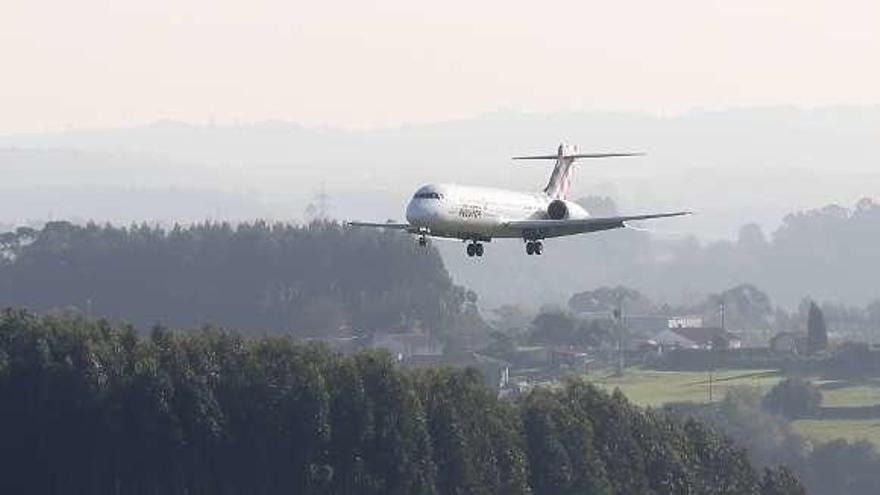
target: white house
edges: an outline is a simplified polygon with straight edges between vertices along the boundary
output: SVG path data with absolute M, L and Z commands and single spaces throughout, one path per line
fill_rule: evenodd
M 706 327 L 683 327 L 679 328 L 668 328 L 658 333 L 653 339 L 661 349 L 736 349 L 741 347 L 742 343 L 740 338 L 736 335 L 720 328 Z

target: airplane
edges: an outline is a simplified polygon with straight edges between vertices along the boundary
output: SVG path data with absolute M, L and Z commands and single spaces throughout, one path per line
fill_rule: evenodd
M 348 226 L 402 230 L 417 236 L 419 246 L 426 246 L 428 237 L 459 239 L 467 243 L 466 252 L 469 257 L 481 257 L 485 253 L 483 244 L 498 238 L 515 238 L 524 240 L 526 255 L 542 255 L 544 239 L 627 227 L 626 222 L 689 215 L 690 211 L 623 216 L 593 217 L 580 205 L 567 199 L 575 160 L 641 156 L 643 153 L 579 153 L 577 147 L 562 143 L 554 155 L 518 156 L 513 160 L 555 160 L 555 166 L 546 187 L 539 193 L 520 192 L 501 189 L 448 184 L 427 184 L 417 190 L 406 207 L 406 223 L 346 222 Z

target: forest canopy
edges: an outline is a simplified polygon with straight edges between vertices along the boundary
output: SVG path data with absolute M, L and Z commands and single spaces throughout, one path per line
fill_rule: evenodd
M 157 327 L 147 339 L 131 329 L 77 315 L 40 316 L 9 308 L 0 314 L 0 458 L 4 470 L 0 487 L 3 493 L 101 493 L 259 494 L 294 493 L 421 494 L 682 494 L 803 494 L 798 481 L 785 469 L 772 468 L 759 475 L 749 463 L 744 452 L 715 430 L 693 420 L 681 421 L 662 413 L 633 407 L 620 392 L 609 395 L 579 380 L 555 389 L 539 388 L 516 400 L 497 399 L 474 370 L 428 369 L 415 373 L 398 370 L 387 353 L 371 351 L 342 356 L 316 344 L 299 344 L 289 337 L 243 338 L 237 334 L 207 329 L 198 332 L 176 333 Z
M 40 230 L 22 228 L 0 235 L 0 303 L 22 306 L 39 311 L 73 306 L 85 313 L 123 319 L 144 330 L 157 323 L 185 327 L 212 323 L 248 331 L 286 332 L 299 336 L 317 336 L 340 331 L 359 332 L 452 328 L 458 325 L 475 295 L 453 284 L 438 254 L 431 247 L 418 252 L 408 236 L 392 232 L 346 229 L 335 223 L 318 222 L 305 226 L 257 222 L 234 225 L 226 223 L 205 223 L 168 229 L 143 224 L 125 228 L 91 223 L 83 226 L 53 221 Z

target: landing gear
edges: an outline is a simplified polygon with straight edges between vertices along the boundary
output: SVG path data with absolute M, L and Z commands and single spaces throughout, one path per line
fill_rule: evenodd
M 482 244 L 474 242 L 467 245 L 466 251 L 468 256 L 471 257 L 477 256 L 478 257 L 482 257 L 484 252 L 484 248 Z
M 418 238 L 418 243 L 419 247 L 426 247 L 428 242 L 426 236 L 423 235 Z
M 543 250 L 543 246 L 541 241 L 526 241 L 526 251 L 527 255 L 541 255 Z

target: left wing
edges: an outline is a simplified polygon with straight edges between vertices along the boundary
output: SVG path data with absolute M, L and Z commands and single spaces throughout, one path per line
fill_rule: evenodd
M 691 214 L 691 212 L 673 212 L 667 213 L 627 216 L 605 217 L 565 220 L 539 219 L 533 220 L 511 221 L 503 224 L 507 227 L 521 230 L 524 237 L 532 237 L 539 238 L 554 237 L 622 228 L 626 226 L 624 222 L 681 216 Z

